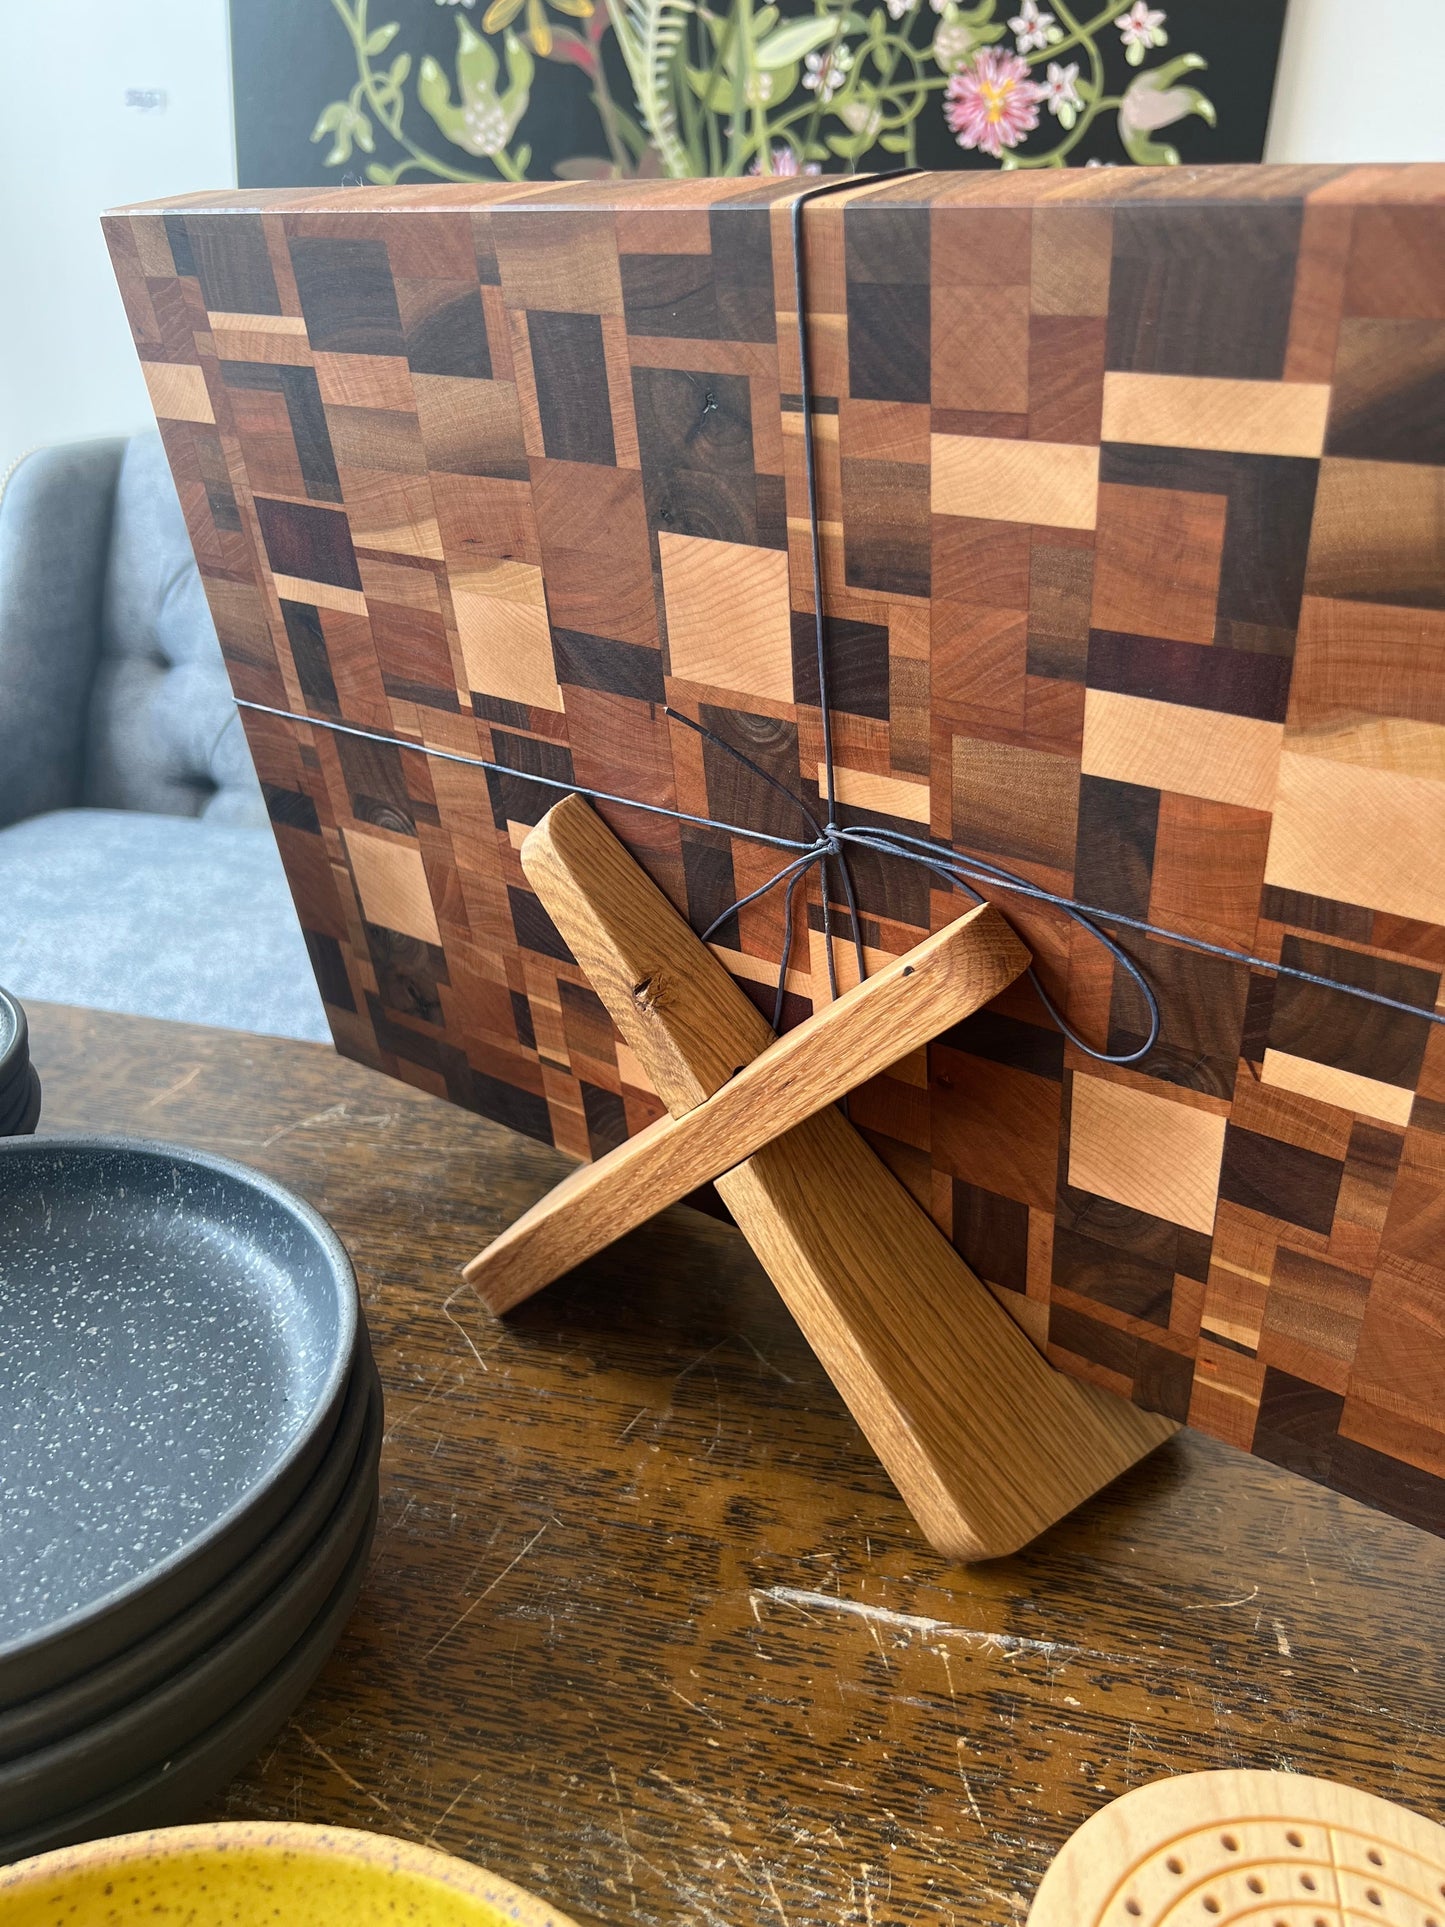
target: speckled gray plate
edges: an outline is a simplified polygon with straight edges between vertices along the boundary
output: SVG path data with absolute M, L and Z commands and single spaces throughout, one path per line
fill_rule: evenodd
M 227 1159 L 143 1140 L 91 1137 L 0 1139 L 0 1634 L 0 1707 L 31 1697 L 107 1659 L 183 1610 L 251 1553 L 291 1507 L 323 1459 L 342 1407 L 358 1338 L 355 1274 L 326 1221 L 284 1187 Z
M 230 1711 L 281 1664 L 295 1643 L 299 1628 L 309 1625 L 332 1593 L 368 1525 L 377 1494 L 377 1475 L 382 1429 L 382 1402 L 377 1385 L 362 1446 L 343 1494 L 311 1546 L 282 1581 L 240 1624 L 187 1666 L 125 1708 L 58 1741 L 0 1764 L 0 1813 L 11 1830 L 42 1823 L 106 1793 L 174 1753 Z
M 252 1554 L 186 1610 L 110 1660 L 12 1708 L 0 1709 L 0 1772 L 17 1756 L 48 1747 L 128 1707 L 232 1635 L 241 1622 L 275 1591 L 312 1549 L 373 1450 L 382 1408 L 381 1390 L 364 1327 L 341 1418 L 321 1466 L 287 1515 Z
M 63 1845 L 110 1834 L 167 1825 L 187 1818 L 264 1747 L 285 1722 L 318 1675 L 339 1638 L 359 1594 L 365 1573 L 375 1522 L 375 1504 L 346 1568 L 326 1603 L 276 1670 L 230 1713 L 162 1763 L 84 1807 L 73 1809 L 24 1832 L 0 1836 L 0 1866 Z

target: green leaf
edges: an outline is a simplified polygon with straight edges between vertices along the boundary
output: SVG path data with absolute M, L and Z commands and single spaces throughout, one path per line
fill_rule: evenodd
M 374 184 L 386 186 L 395 185 L 398 177 L 398 168 L 373 162 L 366 167 L 366 178 Z
M 447 140 L 455 141 L 462 122 L 461 110 L 452 104 L 450 82 L 434 58 L 429 55 L 423 58 L 419 71 L 417 94 L 420 103 Z
M 780 17 L 778 7 L 766 4 L 755 12 L 752 19 L 753 34 L 755 41 L 763 38 L 777 23 Z
M 367 116 L 358 114 L 352 117 L 351 129 L 357 145 L 364 151 L 368 153 L 374 152 L 375 146 L 371 122 Z
M 363 53 L 370 58 L 376 57 L 386 49 L 399 31 L 399 23 L 391 22 L 378 27 L 368 35 L 363 45 Z
M 841 30 L 834 18 L 805 18 L 786 21 L 756 46 L 754 55 L 757 66 L 766 69 L 775 69 L 800 60 L 809 52 L 817 50 L 834 41 L 835 35 L 841 40 Z
M 1145 78 L 1157 89 L 1169 88 L 1185 73 L 1205 69 L 1208 63 L 1204 57 L 1196 53 L 1190 52 L 1172 58 L 1148 74 Z
M 345 101 L 335 101 L 323 109 L 310 136 L 311 142 L 317 142 L 327 134 L 335 131 L 346 117 L 349 108 Z
M 648 149 L 649 145 L 647 136 L 632 116 L 620 106 L 614 103 L 614 113 L 618 131 L 635 160 L 639 160 Z
M 505 39 L 508 86 L 502 97 L 501 104 L 508 118 L 509 130 L 514 129 L 526 110 L 535 69 L 535 62 L 529 48 L 518 36 L 509 31 Z
M 464 100 L 480 95 L 493 96 L 499 71 L 499 62 L 491 44 L 472 29 L 466 18 L 458 13 L 457 22 L 459 44 L 456 65 L 458 84 Z
M 532 149 L 530 144 L 524 144 L 515 150 L 513 160 L 518 172 L 525 174 L 530 164 L 532 157 Z
M 411 72 L 412 59 L 409 53 L 404 52 L 395 57 L 387 76 L 387 83 L 393 91 L 398 91 Z
M 428 54 L 422 60 L 419 72 L 417 93 L 419 101 L 435 120 L 439 109 L 446 109 L 450 104 L 450 84 L 436 60 Z
M 885 151 L 896 154 L 906 154 L 909 150 L 910 142 L 907 133 L 885 133 L 879 137 L 878 143 Z
M 731 114 L 734 110 L 734 94 L 732 81 L 726 72 L 721 70 L 714 74 L 689 66 L 684 69 L 690 86 L 699 99 L 707 102 L 713 111 L 723 114 Z

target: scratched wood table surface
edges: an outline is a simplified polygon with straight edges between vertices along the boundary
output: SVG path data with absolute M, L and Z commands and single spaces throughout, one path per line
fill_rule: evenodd
M 1221 1766 L 1287 1767 L 1341 1778 L 1440 1818 L 1445 1814 L 1445 1542 L 1200 1437 L 1184 1434 L 1022 1555 L 978 1570 L 951 1568 L 928 1549 L 737 1232 L 680 1206 L 495 1325 L 457 1278 L 459 1265 L 560 1176 L 557 1153 L 310 1045 L 39 1005 L 31 1015 L 48 1131 L 118 1130 L 171 1138 L 241 1158 L 295 1186 L 333 1221 L 355 1259 L 388 1399 L 381 1526 L 361 1604 L 327 1669 L 276 1743 L 211 1806 L 212 1816 L 320 1820 L 418 1837 L 502 1872 L 587 1923 L 1019 1923 L 1054 1851 L 1106 1799 L 1163 1774 Z

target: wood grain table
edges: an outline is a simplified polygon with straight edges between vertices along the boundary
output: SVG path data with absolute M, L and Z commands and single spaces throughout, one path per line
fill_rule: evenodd
M 951 1568 L 928 1549 L 737 1232 L 680 1206 L 495 1324 L 457 1277 L 459 1265 L 562 1174 L 560 1155 L 313 1046 L 41 1005 L 30 1014 L 47 1131 L 126 1131 L 182 1141 L 245 1160 L 291 1184 L 330 1217 L 355 1258 L 388 1401 L 381 1526 L 365 1593 L 339 1649 L 282 1736 L 213 1806 L 213 1815 L 324 1821 L 408 1834 L 493 1867 L 586 1922 L 790 1926 L 1019 1922 L 1057 1846 L 1107 1798 L 1160 1775 L 1222 1765 L 1285 1767 L 1337 1777 L 1445 1818 L 1445 1543 L 1201 1437 L 1184 1434 L 1022 1555 L 978 1569 Z

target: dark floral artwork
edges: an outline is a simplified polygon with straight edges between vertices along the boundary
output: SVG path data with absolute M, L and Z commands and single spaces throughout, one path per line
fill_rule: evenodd
M 884 0 L 873 6 L 815 0 L 811 11 L 746 0 L 711 6 L 704 0 L 232 0 L 239 171 L 242 185 L 371 182 L 825 173 L 978 165 L 1014 168 L 1255 160 L 1261 157 L 1286 0 L 1104 0 L 1091 13 L 1065 0 Z

